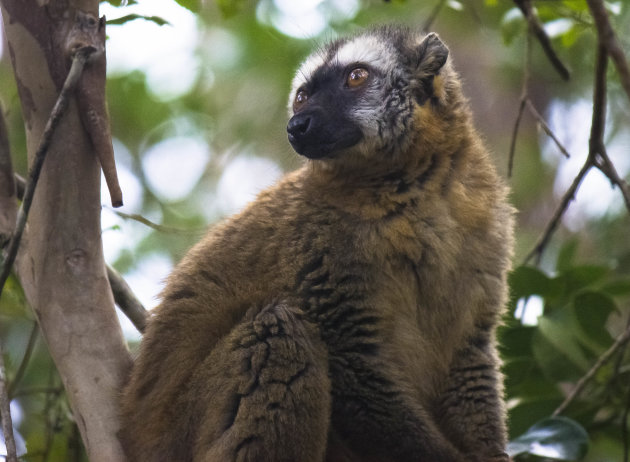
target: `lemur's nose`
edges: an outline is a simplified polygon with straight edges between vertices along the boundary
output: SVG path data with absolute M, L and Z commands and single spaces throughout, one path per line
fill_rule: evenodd
M 303 113 L 301 114 L 297 114 L 290 119 L 287 126 L 287 130 L 290 142 L 294 142 L 307 135 L 308 135 L 309 131 L 312 126 L 312 117 L 308 114 Z

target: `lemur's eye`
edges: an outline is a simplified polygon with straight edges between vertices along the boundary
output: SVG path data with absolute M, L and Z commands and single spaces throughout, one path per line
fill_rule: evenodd
M 299 90 L 296 95 L 293 104 L 293 110 L 296 111 L 305 104 L 308 99 L 308 94 L 303 90 Z
M 349 72 L 346 83 L 349 87 L 354 88 L 358 87 L 362 85 L 367 81 L 369 74 L 368 70 L 364 68 L 356 68 Z

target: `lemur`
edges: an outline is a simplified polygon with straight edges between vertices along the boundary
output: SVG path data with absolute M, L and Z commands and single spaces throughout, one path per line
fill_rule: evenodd
M 169 277 L 158 307 L 153 311 L 122 400 L 122 440 L 131 462 L 227 462 L 474 462 L 507 461 L 505 416 L 495 334 L 507 297 L 506 277 L 511 261 L 513 211 L 506 199 L 507 193 L 472 122 L 471 112 L 446 47 L 435 33 L 426 35 L 401 27 L 387 26 L 339 39 L 313 53 L 300 67 L 292 83 L 288 140 L 296 152 L 306 158 L 304 165 L 262 193 L 241 212 L 215 227 L 185 256 Z

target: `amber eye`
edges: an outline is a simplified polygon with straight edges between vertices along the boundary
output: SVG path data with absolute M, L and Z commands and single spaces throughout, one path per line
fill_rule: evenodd
M 293 110 L 296 111 L 305 104 L 308 99 L 308 96 L 305 90 L 299 90 L 296 95 L 293 104 Z
M 369 76 L 368 70 L 364 68 L 355 68 L 348 74 L 347 81 L 347 85 L 352 88 L 355 88 L 360 86 L 366 82 Z

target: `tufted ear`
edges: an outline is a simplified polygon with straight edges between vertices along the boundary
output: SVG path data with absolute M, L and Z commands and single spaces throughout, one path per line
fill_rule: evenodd
M 430 33 L 421 41 L 417 48 L 418 66 L 418 73 L 421 78 L 426 77 L 431 77 L 437 75 L 442 67 L 443 67 L 448 57 L 449 51 L 446 46 L 435 33 Z
M 418 104 L 423 105 L 427 100 L 431 99 L 437 102 L 434 85 L 435 78 L 439 75 L 440 71 L 445 64 L 449 55 L 449 51 L 445 44 L 439 38 L 436 33 L 431 33 L 421 39 L 420 43 L 416 45 L 415 52 L 415 94 Z

